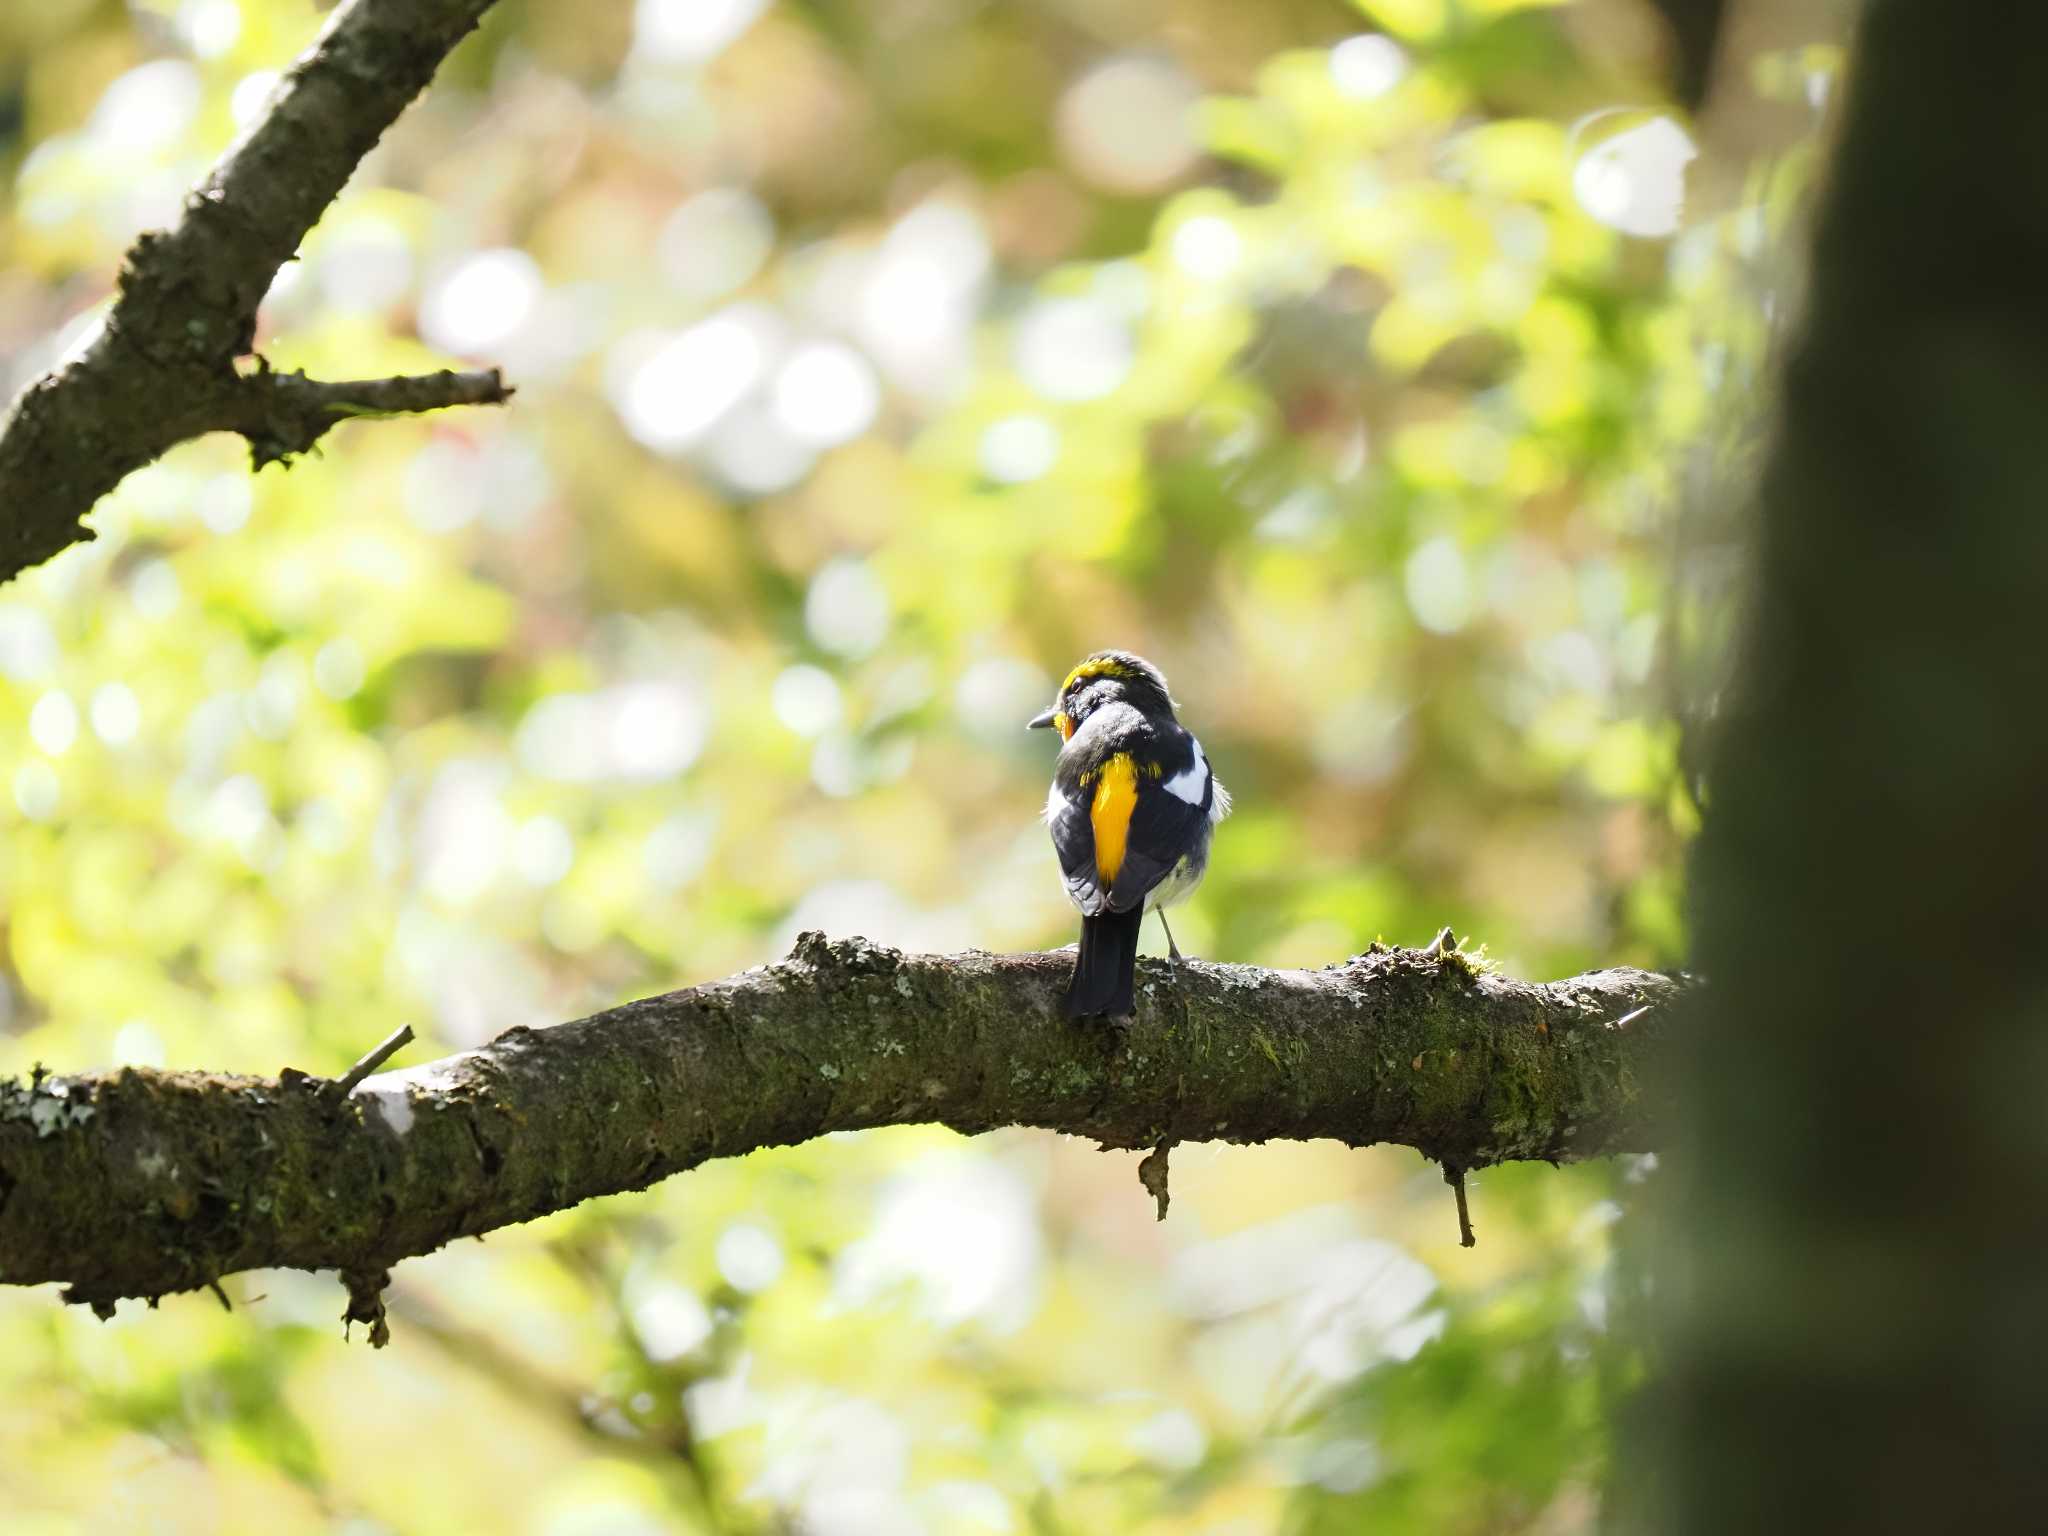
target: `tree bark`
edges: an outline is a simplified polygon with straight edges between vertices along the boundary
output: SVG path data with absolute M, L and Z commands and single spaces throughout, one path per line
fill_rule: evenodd
M 1791 363 L 1762 496 L 1758 579 L 1742 671 L 1715 757 L 1695 885 L 1699 963 L 1712 984 L 1682 1045 L 1688 1131 L 1676 1138 L 1675 1248 L 1658 1277 L 1672 1360 L 1651 1492 L 1619 1528 L 1695 1532 L 1908 1532 L 2037 1529 L 2048 1495 L 2040 1435 L 2048 1394 L 2048 1118 L 2041 1105 L 2048 1057 L 2048 708 L 2048 452 L 2048 206 L 2040 171 L 2048 155 L 2048 20 L 2039 9 L 1876 0 L 1865 10 L 1839 149 L 1819 219 L 1804 340 Z
M 354 1316 L 380 1327 L 382 1272 L 404 1258 L 610 1193 L 639 1189 L 705 1160 L 877 1125 L 936 1122 L 970 1134 L 1016 1123 L 1088 1136 L 1108 1147 L 1158 1149 L 1182 1140 L 1308 1138 L 1409 1145 L 1459 1171 L 1517 1158 L 1568 1159 L 1649 1147 L 1664 1111 L 1646 1084 L 1682 979 L 1622 968 L 1539 985 L 1484 974 L 1455 949 L 1375 950 L 1317 973 L 1143 961 L 1138 1015 L 1128 1022 L 1062 1019 L 1058 1006 L 1070 954 L 917 956 L 806 933 L 785 962 L 545 1030 L 514 1029 L 477 1051 L 344 1084 L 288 1071 L 279 1080 L 145 1069 L 0 1083 L 0 1283 L 68 1282 L 67 1298 L 107 1309 L 115 1299 L 197 1288 L 245 1267 L 338 1268 L 350 1277 Z M 1146 1183 L 1164 1203 L 1164 1160 Z
M 476 24 L 493 0 L 344 0 L 313 45 L 289 70 L 260 117 L 190 194 L 174 227 L 141 235 L 125 259 L 116 299 L 99 328 L 75 356 L 23 389 L 0 422 L 0 582 L 93 535 L 79 520 L 128 474 L 188 438 L 221 429 L 244 435 L 256 468 L 309 450 L 333 424 L 350 416 L 505 401 L 511 393 L 495 370 L 333 384 L 237 365 L 253 348 L 258 307 L 273 279 L 390 124 L 428 83 L 442 59 Z

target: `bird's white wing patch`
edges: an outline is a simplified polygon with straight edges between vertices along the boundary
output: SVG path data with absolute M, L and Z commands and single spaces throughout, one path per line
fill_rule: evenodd
M 1193 759 L 1189 766 L 1164 781 L 1164 789 L 1192 806 L 1199 806 L 1202 802 L 1207 784 L 1211 776 L 1209 767 L 1199 741 L 1190 736 Z

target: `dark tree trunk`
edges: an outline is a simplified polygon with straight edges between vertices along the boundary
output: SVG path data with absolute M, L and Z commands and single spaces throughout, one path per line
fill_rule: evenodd
M 1822 204 L 1804 337 L 1788 369 L 1776 443 L 1763 484 L 1757 589 L 1734 704 L 1721 732 L 1694 881 L 1703 995 L 1682 1090 L 1696 1117 L 1674 1178 L 1680 1241 L 1659 1276 L 1671 1359 L 1654 1502 L 1625 1523 L 1698 1533 L 2022 1531 L 2048 1519 L 2048 817 L 2048 87 L 2048 13 L 2039 8 L 1878 0 L 1864 13 L 1840 148 Z

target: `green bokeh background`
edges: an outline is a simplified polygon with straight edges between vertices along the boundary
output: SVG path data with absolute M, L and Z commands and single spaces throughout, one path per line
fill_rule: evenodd
M 1682 961 L 1682 854 L 1697 817 L 1678 765 L 1693 683 L 1685 652 L 1685 469 L 1768 350 L 1755 268 L 1805 181 L 1803 141 L 1764 167 L 1703 161 L 1675 230 L 1626 234 L 1593 173 L 1649 175 L 1615 140 L 1657 122 L 1668 62 L 1647 6 L 1471 0 L 779 3 L 504 0 L 328 212 L 267 303 L 260 346 L 273 363 L 335 378 L 501 362 L 520 390 L 510 408 L 344 426 L 312 458 L 252 477 L 239 441 L 201 440 L 132 478 L 94 514 L 99 539 L 0 589 L 0 1073 L 148 1065 L 334 1071 L 404 1020 L 422 1057 L 774 959 L 805 926 L 921 949 L 1053 947 L 1074 933 L 1040 823 L 1048 742 L 1021 729 L 1076 657 L 1115 644 L 1158 660 L 1238 803 L 1177 934 L 1192 955 L 1307 967 L 1451 926 L 1514 975 Z M 1048 1136 L 904 1129 L 752 1155 L 402 1266 L 389 1350 L 343 1342 L 332 1278 L 260 1272 L 101 1323 L 44 1291 L 0 1291 L 0 1526 L 13 1536 L 81 1530 L 435 1532 L 1577 1532 L 1594 1521 L 1610 1412 L 1640 1372 L 1611 1238 L 1647 1167 L 1496 1169 L 1473 1180 L 1480 1247 L 1464 1252 L 1439 1174 L 1409 1151 L 1186 1146 L 1161 1226 L 1127 1156 Z M 67 0 L 0 14 L 0 344 L 18 388 L 84 332 L 136 230 L 161 221 L 322 18 L 301 0 Z M 1754 60 L 1764 93 L 1819 103 L 1831 55 Z

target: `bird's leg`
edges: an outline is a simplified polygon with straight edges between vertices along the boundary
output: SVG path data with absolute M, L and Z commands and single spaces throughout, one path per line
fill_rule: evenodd
M 1164 907 L 1154 908 L 1168 939 L 1169 949 L 1169 955 L 1177 970 L 1178 964 L 1183 958 L 1178 950 L 1166 918 Z

